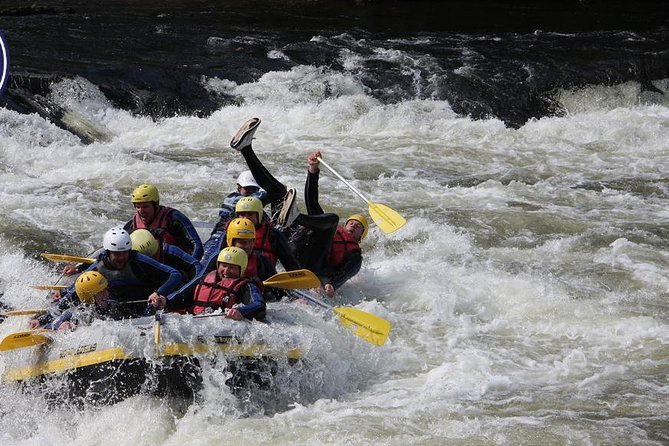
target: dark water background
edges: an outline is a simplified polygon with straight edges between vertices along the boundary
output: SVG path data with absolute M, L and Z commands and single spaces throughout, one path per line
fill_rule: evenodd
M 63 77 L 82 76 L 97 86 L 116 107 L 157 118 L 181 114 L 205 116 L 225 105 L 243 103 L 244 99 L 206 90 L 201 80 L 208 78 L 226 79 L 240 84 L 254 81 L 267 72 L 287 70 L 299 65 L 311 65 L 355 75 L 372 96 L 386 103 L 431 98 L 448 101 L 456 113 L 478 119 L 495 117 L 516 128 L 531 119 L 563 113 L 554 99 L 555 91 L 589 85 L 610 85 L 635 80 L 648 90 L 658 91 L 651 81 L 669 78 L 669 7 L 664 1 L 564 1 L 560 2 L 436 1 L 142 1 L 95 2 L 74 0 L 57 2 L 0 2 L 0 26 L 10 50 L 11 78 L 0 104 L 23 113 L 37 112 L 66 129 L 68 125 L 60 120 L 65 111 L 48 99 L 51 83 Z M 342 52 L 359 55 L 365 62 L 351 70 L 342 64 Z M 373 57 L 377 51 L 400 51 L 402 56 L 392 60 Z M 283 57 L 267 57 L 270 51 L 279 51 Z

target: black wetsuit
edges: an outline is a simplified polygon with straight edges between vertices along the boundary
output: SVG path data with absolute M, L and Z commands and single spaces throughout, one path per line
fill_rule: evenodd
M 294 254 L 303 267 L 309 269 L 320 276 L 324 286 L 329 283 L 336 289 L 358 273 L 362 264 L 362 254 L 360 250 L 354 250 L 348 253 L 340 263 L 333 265 L 328 263 L 330 252 L 339 221 L 339 215 L 332 213 L 324 213 L 318 201 L 318 188 L 319 172 L 313 174 L 308 172 L 305 187 L 305 202 L 308 215 L 300 214 L 292 225 L 290 232 L 290 244 Z

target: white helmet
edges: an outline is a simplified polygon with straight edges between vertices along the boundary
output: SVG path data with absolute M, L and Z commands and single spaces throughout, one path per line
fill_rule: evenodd
M 132 247 L 132 242 L 130 236 L 126 230 L 121 227 L 114 227 L 109 230 L 104 234 L 103 241 L 103 247 L 105 250 L 118 252 L 125 251 L 129 251 Z
M 237 180 L 237 184 L 242 187 L 247 187 L 251 186 L 260 188 L 259 184 L 257 182 L 252 174 L 250 170 L 245 170 L 247 171 L 244 171 L 239 175 Z

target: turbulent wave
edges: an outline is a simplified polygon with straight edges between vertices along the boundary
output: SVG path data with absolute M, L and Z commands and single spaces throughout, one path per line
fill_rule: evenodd
M 228 371 L 212 366 L 202 394 L 191 404 L 140 395 L 109 407 L 76 409 L 67 405 L 49 409 L 42 398 L 5 385 L 0 393 L 1 444 L 91 444 L 172 444 L 629 444 L 667 444 L 668 290 L 669 109 L 667 99 L 666 29 L 652 19 L 646 27 L 570 29 L 531 26 L 447 30 L 427 25 L 438 22 L 438 7 L 421 22 L 407 12 L 408 26 L 394 28 L 331 5 L 328 16 L 282 7 L 220 9 L 221 1 L 194 8 L 191 2 L 118 2 L 119 8 L 102 12 L 74 0 L 67 6 L 21 10 L 0 16 L 13 58 L 13 85 L 4 92 L 0 117 L 0 301 L 10 308 L 36 308 L 45 305 L 44 294 L 27 286 L 58 281 L 61 267 L 38 257 L 45 250 L 84 256 L 97 248 L 106 229 L 127 220 L 133 210 L 128 196 L 137 184 L 149 182 L 160 188 L 162 201 L 205 225 L 216 221 L 218 208 L 246 163 L 228 143 L 243 121 L 255 115 L 264 120 L 252 141 L 258 156 L 282 183 L 302 190 L 308 152 L 321 149 L 326 160 L 369 198 L 388 205 L 407 218 L 407 226 L 388 236 L 373 224 L 363 245 L 364 261 L 361 272 L 340 290 L 341 301 L 391 321 L 389 343 L 377 349 L 350 335 L 330 315 L 288 304 L 273 316 L 298 323 L 308 350 L 304 368 L 284 370 L 277 392 L 235 396 L 224 384 Z M 364 202 L 325 170 L 319 188 L 324 208 L 342 215 L 366 211 Z M 2 335 L 26 328 L 26 318 L 7 318 L 0 325 Z M 102 36 L 105 43 L 93 46 L 88 36 Z M 524 2 L 515 2 L 514 14 L 522 14 Z M 0 354 L 0 373 L 7 365 Z
M 553 32 L 565 25 L 540 19 L 535 23 L 550 26 L 546 30 L 482 32 L 476 26 L 468 33 L 432 29 L 416 30 L 399 27 L 374 32 L 374 22 L 362 14 L 357 27 L 347 27 L 315 12 L 304 11 L 302 16 L 289 8 L 279 14 L 275 7 L 238 9 L 176 5 L 172 9 L 127 5 L 104 12 L 76 2 L 68 9 L 4 12 L 3 28 L 13 54 L 11 80 L 1 104 L 24 113 L 36 112 L 88 142 L 106 138 L 104 133 L 74 116 L 68 106 L 54 99 L 53 85 L 86 79 L 113 105 L 136 114 L 159 118 L 177 115 L 207 116 L 224 106 L 241 104 L 262 93 L 233 88 L 245 85 L 262 90 L 262 78 L 274 80 L 294 71 L 313 70 L 314 77 L 300 76 L 300 84 L 283 84 L 292 92 L 300 91 L 304 102 L 318 102 L 348 94 L 365 94 L 384 104 L 426 99 L 447 101 L 457 114 L 477 119 L 498 118 L 510 127 L 519 127 L 530 119 L 567 113 L 559 97 L 561 91 L 579 89 L 587 85 L 611 86 L 636 81 L 641 91 L 664 95 L 665 89 L 657 83 L 669 77 L 666 46 L 667 30 L 659 24 L 631 31 L 608 30 L 581 32 Z M 306 25 L 286 30 L 283 19 Z M 103 44 L 92 47 L 87 42 L 103 38 Z M 647 15 L 652 18 L 653 5 L 647 5 Z M 227 88 L 210 88 L 214 81 Z M 38 40 L 32 30 L 41 29 Z

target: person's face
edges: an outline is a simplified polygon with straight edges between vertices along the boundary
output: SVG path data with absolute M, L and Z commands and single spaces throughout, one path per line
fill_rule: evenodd
M 238 184 L 238 191 L 241 195 L 248 196 L 259 191 L 259 187 L 253 186 L 242 186 Z
M 236 217 L 244 218 L 248 219 L 252 221 L 254 225 L 258 225 L 259 224 L 258 217 L 258 213 L 256 212 L 238 212 Z
M 240 266 L 222 262 L 219 262 L 217 268 L 218 273 L 221 277 L 228 278 L 239 278 L 241 270 Z
M 364 229 L 363 225 L 359 221 L 351 219 L 347 221 L 344 227 L 345 231 L 349 233 L 352 237 L 359 241 L 361 238 Z
M 148 226 L 152 222 L 155 217 L 155 207 L 153 202 L 140 202 L 138 203 L 134 203 L 134 205 L 136 212 L 139 216 L 143 223 Z
M 129 259 L 130 251 L 109 251 L 109 260 L 113 267 L 117 269 L 122 269 L 128 263 Z
M 97 293 L 94 297 L 94 301 L 96 306 L 101 309 L 106 309 L 108 306 L 108 301 L 109 293 L 107 288 Z
M 244 250 L 249 256 L 252 254 L 254 248 L 254 244 L 255 240 L 253 239 L 247 239 L 233 238 L 232 243 L 232 247 L 237 247 Z

